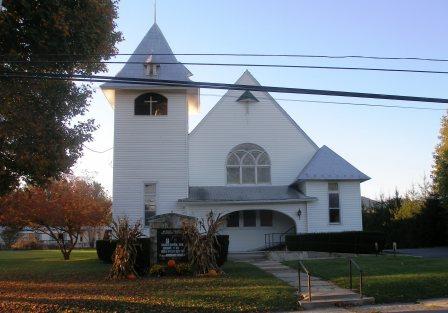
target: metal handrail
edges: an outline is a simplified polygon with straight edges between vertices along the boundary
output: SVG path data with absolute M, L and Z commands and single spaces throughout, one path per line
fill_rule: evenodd
M 298 294 L 300 298 L 302 295 L 301 276 L 301 272 L 303 269 L 303 272 L 307 274 L 308 286 L 308 302 L 311 302 L 312 297 L 311 294 L 311 275 L 310 273 L 304 265 L 301 260 L 298 260 Z
M 361 267 L 351 258 L 349 258 L 349 280 L 350 290 L 354 289 L 353 288 L 352 279 L 352 266 L 353 264 L 358 271 L 359 273 L 359 290 L 360 298 L 363 298 L 362 290 L 363 282 L 363 271 Z
M 291 230 L 295 228 L 295 226 L 293 226 L 291 227 L 285 231 L 280 233 L 281 232 L 275 233 L 270 233 L 264 234 L 265 238 L 265 246 L 266 248 L 270 248 L 274 246 L 276 244 L 281 244 L 285 241 L 283 240 L 282 240 Z M 275 242 L 275 235 L 279 235 L 279 241 L 277 242 Z

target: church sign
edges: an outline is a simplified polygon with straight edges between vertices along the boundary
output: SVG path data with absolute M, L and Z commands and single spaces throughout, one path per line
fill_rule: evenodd
M 163 228 L 161 229 L 157 229 L 157 257 L 158 261 L 166 261 L 172 259 L 179 261 L 188 261 L 187 252 L 185 241 L 183 234 L 182 229 L 170 228 Z

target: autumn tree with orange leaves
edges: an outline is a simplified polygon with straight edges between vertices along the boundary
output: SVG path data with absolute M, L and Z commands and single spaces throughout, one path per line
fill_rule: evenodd
M 65 260 L 69 260 L 71 252 L 75 246 L 81 234 L 86 227 L 96 227 L 108 225 L 111 219 L 111 202 L 99 184 L 78 178 L 71 177 L 51 182 L 45 187 L 30 187 L 16 190 L 1 198 L 2 211 L 0 215 L 0 225 L 4 223 L 23 225 L 37 232 L 46 234 L 55 240 Z

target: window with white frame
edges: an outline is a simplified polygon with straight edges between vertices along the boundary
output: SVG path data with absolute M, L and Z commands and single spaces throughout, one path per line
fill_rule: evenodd
M 339 187 L 337 182 L 331 182 L 329 183 L 328 184 L 329 213 L 329 222 L 332 224 L 339 224 L 341 221 L 340 206 Z
M 144 216 L 145 226 L 149 226 L 149 222 L 150 218 L 156 215 L 156 184 L 154 183 L 145 183 L 144 186 Z
M 237 146 L 231 150 L 227 157 L 226 167 L 227 173 L 227 184 L 267 184 L 271 183 L 271 164 L 269 156 L 264 149 L 257 145 L 249 143 L 245 143 Z

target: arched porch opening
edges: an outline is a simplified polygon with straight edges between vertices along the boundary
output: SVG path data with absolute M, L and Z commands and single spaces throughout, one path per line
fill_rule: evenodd
M 245 209 L 241 210 L 235 210 L 228 212 L 221 217 L 223 224 L 220 233 L 224 235 L 229 235 L 229 252 L 241 252 L 256 251 L 275 248 L 276 245 L 280 245 L 284 241 L 284 237 L 288 234 L 295 234 L 297 230 L 296 223 L 292 217 L 282 212 L 274 210 L 256 209 Z

